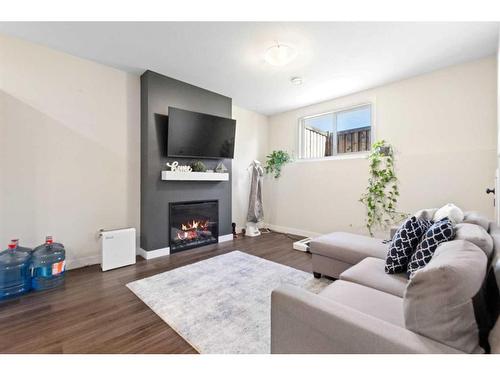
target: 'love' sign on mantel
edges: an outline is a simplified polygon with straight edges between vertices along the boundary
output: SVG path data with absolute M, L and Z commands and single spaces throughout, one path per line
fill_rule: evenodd
M 176 161 L 175 161 L 171 163 L 166 163 L 167 167 L 169 167 L 171 172 L 191 172 L 192 170 L 191 166 L 187 165 L 178 165 L 180 164 Z

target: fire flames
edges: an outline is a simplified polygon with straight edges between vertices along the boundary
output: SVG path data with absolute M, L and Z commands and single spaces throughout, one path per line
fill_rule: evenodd
M 193 220 L 185 224 L 182 224 L 181 227 L 183 231 L 198 230 L 196 229 L 206 230 L 208 227 L 208 221 L 199 221 Z
M 194 239 L 198 237 L 198 231 L 207 231 L 209 222 L 207 221 L 196 220 L 192 220 L 187 222 L 188 223 L 181 224 L 181 231 L 178 231 L 177 235 L 178 239 L 183 240 L 190 240 Z

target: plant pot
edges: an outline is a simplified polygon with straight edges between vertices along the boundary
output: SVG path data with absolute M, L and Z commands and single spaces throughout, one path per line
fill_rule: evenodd
M 392 151 L 390 146 L 381 146 L 378 148 L 378 152 L 383 156 L 390 156 Z

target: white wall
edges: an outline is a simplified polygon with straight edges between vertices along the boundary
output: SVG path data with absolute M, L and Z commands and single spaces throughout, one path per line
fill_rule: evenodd
M 251 173 L 247 168 L 254 159 L 264 162 L 267 149 L 268 127 L 268 120 L 266 116 L 233 105 L 232 111 L 233 117 L 237 121 L 236 130 L 235 153 L 232 168 L 233 173 L 232 180 L 232 219 L 237 225 L 237 230 L 240 231 L 245 225 L 248 206 Z
M 140 184 L 140 78 L 109 67 L 10 37 L 0 36 L 0 249 L 6 248 L 9 239 L 19 237 L 24 246 L 34 246 L 41 243 L 48 233 L 66 245 L 68 264 L 70 268 L 99 262 L 98 229 L 134 226 L 139 236 Z M 240 229 L 244 224 L 247 211 L 250 177 L 247 167 L 253 159 L 263 159 L 267 148 L 267 117 L 233 105 L 233 118 L 237 120 L 235 155 L 233 162 L 233 219 Z
M 500 165 L 500 113 L 498 112 L 498 108 L 500 108 L 500 63 L 499 65 L 500 57 L 500 36 L 499 38 L 499 45 L 497 50 L 497 137 L 497 159 L 496 164 L 497 170 L 497 174 L 500 174 L 500 172 L 498 169 Z M 500 200 L 496 207 L 495 213 L 496 223 L 500 226 Z M 498 176 L 495 184 L 495 188 L 496 194 L 494 195 L 500 199 L 500 182 L 499 180 L 500 176 Z M 498 279 L 500 285 L 500 276 Z
M 10 237 L 20 237 L 22 245 L 33 246 L 41 243 L 47 233 L 66 245 L 68 264 L 74 267 L 99 261 L 97 233 L 99 229 L 131 226 L 139 228 L 139 194 L 140 78 L 109 67 L 5 36 L 0 36 L 0 177 L 0 248 L 5 248 Z
M 297 154 L 297 125 L 299 117 L 323 112 L 367 101 L 374 102 L 375 132 L 376 139 L 385 139 L 395 147 L 397 172 L 400 180 L 400 211 L 413 212 L 420 208 L 436 207 L 452 201 L 466 210 L 478 210 L 490 217 L 494 216 L 493 199 L 485 194 L 486 187 L 492 186 L 496 165 L 496 103 L 497 83 L 496 58 L 492 57 L 441 70 L 356 94 L 269 117 L 269 150 L 284 149 Z M 285 167 L 282 177 L 276 181 L 267 177 L 265 187 L 266 222 L 282 229 L 305 234 L 326 233 L 337 230 L 364 232 L 364 206 L 357 201 L 366 187 L 368 176 L 368 164 L 366 159 L 358 159 L 296 162 Z
M 48 233 L 67 245 L 69 265 L 76 266 L 98 262 L 97 231 L 101 228 L 132 226 L 139 228 L 139 184 L 140 92 L 139 77 L 109 67 L 5 36 L 0 36 L 0 249 L 13 237 L 19 237 L 25 246 L 40 244 Z M 233 116 L 237 121 L 235 156 L 233 163 L 233 219 L 240 229 L 245 224 L 250 180 L 248 166 L 253 159 L 265 160 L 265 155 L 275 149 L 285 149 L 296 154 L 297 120 L 302 116 L 369 101 L 375 104 L 375 131 L 378 139 L 386 139 L 397 148 L 397 167 L 401 185 L 400 209 L 407 212 L 452 201 L 466 209 L 475 209 L 493 217 L 492 197 L 484 195 L 484 189 L 492 184 L 496 164 L 497 120 L 496 116 L 497 70 L 495 57 L 452 67 L 389 85 L 270 117 L 233 106 Z M 343 230 L 364 232 L 364 208 L 358 201 L 367 181 L 367 162 L 363 159 L 296 162 L 285 167 L 282 177 L 278 181 L 266 175 L 264 197 L 265 220 L 279 229 L 309 234 Z

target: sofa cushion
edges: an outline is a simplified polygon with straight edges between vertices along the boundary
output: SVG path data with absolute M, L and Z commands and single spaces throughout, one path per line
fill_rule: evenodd
M 495 235 L 500 235 L 500 227 L 494 222 L 490 222 L 489 225 L 488 233 L 491 235 L 497 234 Z
M 423 236 L 414 253 L 412 254 L 411 259 L 408 265 L 408 272 L 411 278 L 415 273 L 415 272 L 427 265 L 430 261 L 436 249 L 441 243 L 452 240 L 455 234 L 453 225 L 449 219 L 444 219 L 433 224 L 426 232 Z
M 419 269 L 410 280 L 406 289 L 404 297 L 404 312 L 406 328 L 420 334 L 467 353 L 480 352 L 478 331 L 472 299 L 479 291 L 485 277 L 487 260 L 484 252 L 475 245 L 467 241 L 461 240 L 456 240 L 441 244 L 426 267 Z
M 467 223 L 463 223 L 455 225 L 455 239 L 466 240 L 474 244 L 484 251 L 488 259 L 491 257 L 493 250 L 493 239 L 483 227 L 475 224 Z
M 462 222 L 464 218 L 464 214 L 462 210 L 458 207 L 451 203 L 449 203 L 444 206 L 440 208 L 435 212 L 433 220 L 437 222 L 447 217 L 453 224 L 457 224 Z
M 384 259 L 387 252 L 387 244 L 383 244 L 383 240 L 361 235 L 342 232 L 335 232 L 330 234 L 320 236 L 312 239 L 310 246 L 311 253 L 337 259 L 348 264 L 355 264 L 367 257 L 374 257 Z
M 340 280 L 348 281 L 376 289 L 380 291 L 388 293 L 398 297 L 403 297 L 406 286 L 408 282 L 406 275 L 402 274 L 392 275 L 386 274 L 384 271 L 385 262 L 381 259 L 369 257 L 345 271 L 340 276 Z
M 490 223 L 489 219 L 477 212 L 471 211 L 467 212 L 465 212 L 463 222 L 466 223 L 474 224 L 482 226 L 488 232 Z
M 489 260 L 490 264 L 494 267 L 496 273 L 496 277 L 499 290 L 500 288 L 500 259 L 499 255 L 500 249 L 500 227 L 495 223 L 491 221 L 488 233 L 489 233 L 492 238 L 493 242 L 493 250 Z
M 426 209 L 423 209 L 416 212 L 414 216 L 415 216 L 419 219 L 421 219 L 433 221 L 434 219 L 435 214 L 438 210 L 438 208 L 430 208 Z
M 407 267 L 411 257 L 424 233 L 427 231 L 432 224 L 432 222 L 424 219 L 417 219 L 414 215 L 404 222 L 396 232 L 390 243 L 386 258 L 385 267 L 385 272 L 389 274 L 402 273 L 407 271 Z
M 396 296 L 357 284 L 341 280 L 337 280 L 321 292 L 320 296 L 330 299 L 361 312 L 401 327 L 404 327 L 403 299 Z

